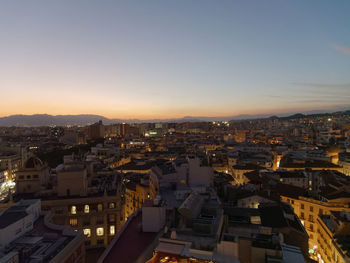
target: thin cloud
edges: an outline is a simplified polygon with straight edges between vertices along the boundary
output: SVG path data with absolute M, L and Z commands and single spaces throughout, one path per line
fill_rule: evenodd
M 350 55 L 350 48 L 345 47 L 334 44 L 331 46 L 337 50 L 343 52 L 345 54 Z

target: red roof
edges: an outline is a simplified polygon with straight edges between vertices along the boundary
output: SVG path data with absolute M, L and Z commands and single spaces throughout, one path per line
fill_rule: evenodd
M 108 254 L 102 262 L 107 263 L 121 262 L 126 263 L 133 262 L 143 253 L 156 237 L 158 233 L 150 233 L 142 232 L 142 213 L 138 213 L 129 223 L 124 231 L 113 246 Z

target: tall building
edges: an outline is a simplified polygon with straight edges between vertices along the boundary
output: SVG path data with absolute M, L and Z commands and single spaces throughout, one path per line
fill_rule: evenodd
M 88 125 L 87 132 L 87 137 L 91 139 L 100 139 L 105 137 L 105 128 L 101 121 L 100 121 L 96 123 L 89 126 Z

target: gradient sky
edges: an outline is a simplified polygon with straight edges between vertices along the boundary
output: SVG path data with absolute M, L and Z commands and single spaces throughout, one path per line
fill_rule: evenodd
M 295 0 L 291 1 L 178 0 L 174 1 L 161 0 L 125 1 L 108 0 L 94 1 L 83 0 L 35 1 L 3 0 L 0 5 L 0 88 L 1 100 L 0 115 L 45 113 L 52 114 L 98 114 L 115 118 L 160 118 L 189 116 L 229 116 L 241 114 L 296 112 L 317 109 L 331 109 L 350 108 L 350 1 Z

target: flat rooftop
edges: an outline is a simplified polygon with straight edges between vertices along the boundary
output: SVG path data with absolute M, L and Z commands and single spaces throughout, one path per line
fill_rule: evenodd
M 154 232 L 142 232 L 142 213 L 140 212 L 134 217 L 133 217 L 126 227 L 123 233 L 119 237 L 115 243 L 111 248 L 107 255 L 102 262 L 107 263 L 121 262 L 126 263 L 131 263 L 135 261 L 147 248 L 153 241 L 156 237 L 158 233 Z
M 11 252 L 18 252 L 20 262 L 26 263 L 33 262 L 37 260 L 41 262 L 48 262 L 52 259 L 59 253 L 78 235 L 82 235 L 82 233 L 78 233 L 73 231 L 65 231 L 66 227 L 61 227 L 60 230 L 56 230 L 49 227 L 45 224 L 45 216 L 42 215 L 35 221 L 33 229 L 17 239 L 10 243 Z

